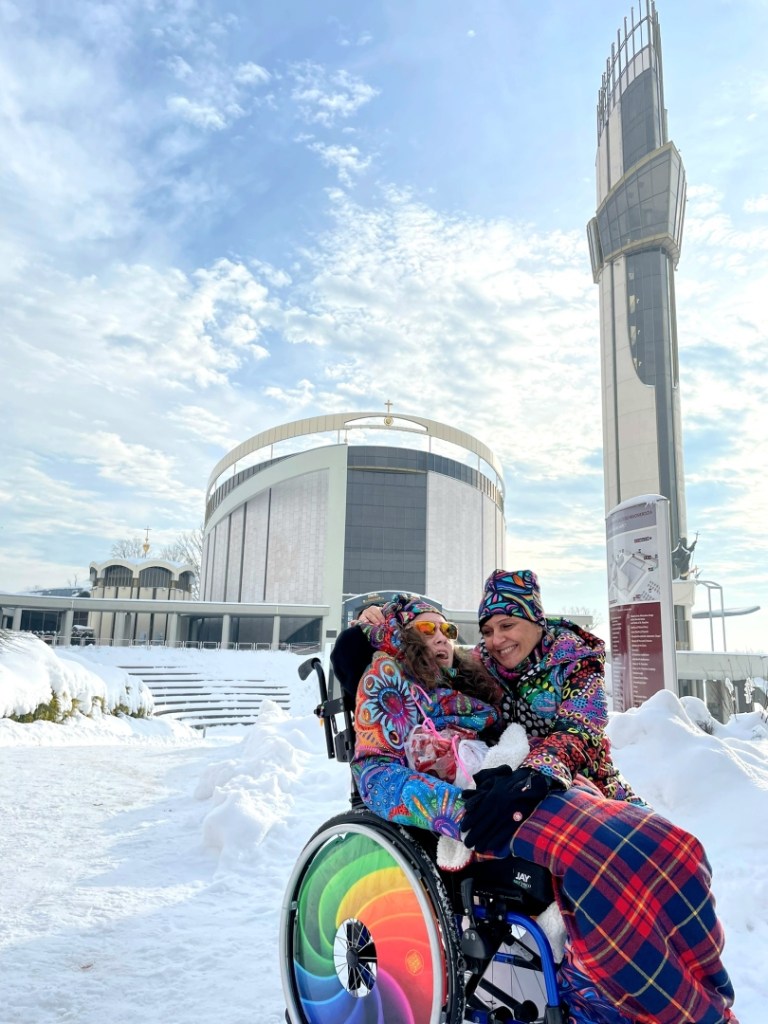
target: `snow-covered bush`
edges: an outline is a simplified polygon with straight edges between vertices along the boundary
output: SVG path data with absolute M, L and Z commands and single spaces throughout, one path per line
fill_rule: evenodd
M 27 633 L 14 633 L 5 637 L 0 647 L 0 716 L 24 723 L 40 720 L 59 722 L 78 714 L 94 717 L 103 714 L 124 714 L 136 717 L 151 715 L 153 708 L 152 695 L 144 683 L 133 678 L 120 668 L 105 668 L 97 675 L 69 648 L 58 654 L 37 637 Z
M 688 716 L 702 731 L 709 735 L 714 734 L 717 723 L 704 702 L 699 698 L 692 696 L 683 696 L 680 701 Z

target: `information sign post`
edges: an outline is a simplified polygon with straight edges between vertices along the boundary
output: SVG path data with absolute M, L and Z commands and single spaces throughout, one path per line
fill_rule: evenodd
M 638 706 L 654 693 L 665 688 L 676 692 L 677 685 L 668 500 L 660 495 L 642 495 L 617 505 L 606 518 L 612 685 L 614 710 L 621 711 Z

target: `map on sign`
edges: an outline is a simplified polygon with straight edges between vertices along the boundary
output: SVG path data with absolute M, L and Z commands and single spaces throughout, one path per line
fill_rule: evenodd
M 655 537 L 647 539 L 652 540 L 652 550 L 646 550 L 642 545 L 631 550 L 620 547 L 615 548 L 608 569 L 609 605 L 643 602 L 658 601 L 660 596 L 660 585 L 658 581 L 658 558 Z

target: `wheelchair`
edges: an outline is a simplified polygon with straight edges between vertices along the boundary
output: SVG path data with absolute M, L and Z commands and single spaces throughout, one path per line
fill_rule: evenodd
M 473 864 L 460 872 L 441 872 L 434 859 L 437 837 L 428 831 L 391 824 L 365 809 L 352 783 L 351 808 L 327 820 L 307 842 L 292 872 L 283 901 L 280 929 L 280 968 L 289 1024 L 566 1024 L 551 946 L 534 917 L 553 900 L 551 878 L 539 867 L 515 858 Z M 348 763 L 354 754 L 353 693 L 345 692 L 330 698 L 323 664 L 315 656 L 299 666 L 303 680 L 316 671 L 321 700 L 316 712 L 324 724 L 328 757 Z

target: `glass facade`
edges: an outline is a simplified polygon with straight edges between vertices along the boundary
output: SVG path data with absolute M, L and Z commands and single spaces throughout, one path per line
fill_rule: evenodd
M 194 583 L 194 573 L 187 571 L 180 573 L 178 584 L 178 589 L 188 592 L 192 590 Z
M 643 383 L 654 386 L 668 378 L 674 387 L 677 383 L 677 361 L 673 356 L 671 342 L 670 277 L 668 260 L 662 252 L 645 252 L 626 256 L 627 297 L 627 313 L 631 354 L 637 373 Z
M 470 466 L 432 452 L 381 446 L 358 446 L 349 448 L 343 589 L 345 594 L 358 594 L 376 590 L 403 590 L 423 594 L 427 585 L 427 547 L 428 473 L 440 474 L 465 483 L 487 496 L 502 510 L 504 496 L 486 475 Z
M 104 587 L 128 587 L 132 586 L 133 580 L 133 572 L 131 568 L 120 565 L 112 565 L 106 567 L 104 574 Z
M 624 247 L 654 238 L 676 258 L 681 244 L 683 211 L 685 199 L 685 176 L 679 153 L 670 145 L 624 177 L 610 193 L 596 215 L 602 262 L 619 253 Z
M 317 617 L 281 616 L 280 621 L 280 634 L 279 643 L 284 644 L 320 644 L 322 619 Z
M 438 473 L 467 483 L 488 496 L 503 510 L 503 495 L 493 482 L 481 472 L 463 463 L 430 452 L 390 447 L 372 446 L 361 446 L 349 449 L 348 458 L 348 466 L 358 468 L 395 468 L 413 471 Z
M 376 590 L 405 590 L 422 593 L 426 590 L 427 489 L 427 471 L 411 471 L 356 469 L 350 466 L 348 471 L 343 589 L 345 594 L 356 594 Z M 425 453 L 402 452 L 403 457 Z
M 230 643 L 247 644 L 271 645 L 273 632 L 274 616 L 248 617 L 232 617 L 230 628 Z
M 624 168 L 628 169 L 649 153 L 663 144 L 662 129 L 657 91 L 657 78 L 654 69 L 648 68 L 626 86 L 621 96 L 621 117 L 623 164 Z
M 168 569 L 155 566 L 141 570 L 139 574 L 139 586 L 142 588 L 154 588 L 167 589 L 171 587 L 172 583 L 172 574 Z
M 636 372 L 643 383 L 655 389 L 655 406 L 659 491 L 670 499 L 670 527 L 673 538 L 680 536 L 680 509 L 681 497 L 678 493 L 678 474 L 674 407 L 678 376 L 677 341 L 674 326 L 674 302 L 672 273 L 667 255 L 659 250 L 627 255 L 626 261 L 627 321 L 631 354 Z

